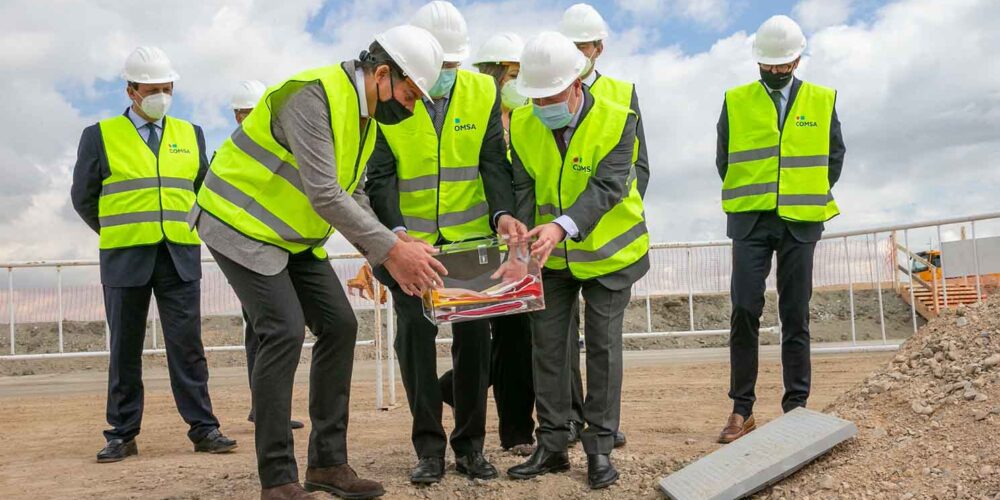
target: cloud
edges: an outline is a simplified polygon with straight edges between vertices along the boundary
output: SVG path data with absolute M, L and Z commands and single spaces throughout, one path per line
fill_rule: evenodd
M 615 4 L 620 10 L 630 14 L 632 22 L 642 24 L 651 24 L 662 23 L 666 18 L 671 18 L 694 22 L 705 27 L 722 30 L 731 24 L 731 8 L 729 0 L 616 0 Z M 604 13 L 607 18 L 608 13 Z
M 177 87 L 178 103 L 216 139 L 227 136 L 232 126 L 226 104 L 235 82 L 250 77 L 273 83 L 299 70 L 354 57 L 377 32 L 408 18 L 421 2 L 414 0 L 361 0 L 324 4 L 318 0 L 204 2 L 189 0 L 131 8 L 112 8 L 108 2 L 52 2 L 9 0 L 0 4 L 0 96 L 0 111 L 6 119 L 0 125 L 0 259 L 96 258 L 96 238 L 66 204 L 79 131 L 99 119 L 118 112 L 126 105 L 118 76 L 123 59 L 136 44 L 157 44 L 166 50 L 183 76 Z M 832 230 L 990 211 L 995 206 L 1000 174 L 993 165 L 1000 152 L 1000 42 L 994 20 L 1000 18 L 1000 3 L 990 0 L 901 0 L 878 9 L 870 18 L 847 23 L 834 14 L 820 15 L 799 74 L 805 79 L 836 88 L 848 151 L 843 177 L 835 192 L 844 214 L 828 224 Z M 725 218 L 719 206 L 720 181 L 715 170 L 715 128 L 725 89 L 755 79 L 757 71 L 750 55 L 750 26 L 729 27 L 735 22 L 729 2 L 648 0 L 619 4 L 629 20 L 610 41 L 597 67 L 605 74 L 637 81 L 653 172 L 646 206 L 654 241 L 722 239 Z M 474 52 L 490 33 L 509 28 L 525 36 L 556 25 L 566 4 L 536 0 L 458 2 L 470 25 Z M 654 27 L 635 19 L 659 19 L 655 15 L 728 26 L 708 50 L 686 53 L 677 44 L 650 48 L 645 33 Z M 333 248 L 348 249 L 342 241 Z
M 842 24 L 850 17 L 853 5 L 853 0 L 801 0 L 793 9 L 793 17 L 798 20 L 807 32 L 815 31 L 827 27 Z

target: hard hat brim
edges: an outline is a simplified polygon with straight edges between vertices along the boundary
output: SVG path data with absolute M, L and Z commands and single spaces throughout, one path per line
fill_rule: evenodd
M 530 99 L 547 98 L 558 94 L 564 91 L 572 85 L 574 80 L 559 86 L 553 86 L 541 88 L 523 85 L 520 79 L 517 79 L 515 85 L 519 94 Z
M 779 57 L 773 57 L 755 56 L 756 60 L 759 64 L 776 65 L 782 65 L 792 63 L 802 55 L 802 52 L 797 52 L 789 56 Z
M 155 84 L 172 83 L 180 80 L 180 75 L 173 71 L 168 77 L 160 78 L 133 78 L 123 71 L 121 75 L 122 79 L 128 82 L 132 82 L 142 84 Z
M 461 62 L 468 58 L 470 54 L 470 51 L 468 47 L 456 52 L 445 52 L 443 55 L 443 62 Z
M 575 43 L 585 43 L 601 41 L 609 37 L 607 32 L 602 32 L 592 36 L 585 37 L 577 36 L 567 36 L 568 39 Z

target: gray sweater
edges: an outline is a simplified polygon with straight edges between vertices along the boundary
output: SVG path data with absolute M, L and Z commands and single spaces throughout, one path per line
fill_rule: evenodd
M 387 259 L 389 251 L 398 238 L 380 223 L 373 213 L 361 183 L 352 196 L 338 184 L 329 109 L 324 90 L 318 82 L 305 85 L 289 98 L 283 107 L 272 111 L 272 130 L 276 141 L 295 155 L 304 190 L 314 210 L 358 249 L 361 254 L 374 266 L 380 265 Z M 281 248 L 251 239 L 195 206 L 195 217 L 200 237 L 208 247 L 254 272 L 269 276 L 277 274 L 286 267 L 289 253 Z M 342 66 L 352 81 L 356 83 L 357 75 L 354 62 L 346 62 Z

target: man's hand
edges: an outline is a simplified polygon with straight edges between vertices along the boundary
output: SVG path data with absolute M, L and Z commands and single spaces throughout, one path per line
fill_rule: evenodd
M 554 248 L 566 238 L 566 231 L 559 225 L 555 223 L 548 223 L 536 227 L 527 234 L 527 238 L 538 238 L 531 246 L 532 256 L 538 259 L 539 265 L 543 266 Z
M 406 230 L 398 230 L 393 234 L 396 234 L 399 239 L 405 242 L 409 242 L 422 241 L 409 235 Z
M 443 282 L 440 276 L 448 274 L 446 268 L 432 256 L 437 253 L 436 249 L 422 240 L 406 241 L 400 239 L 389 251 L 388 259 L 384 263 L 385 267 L 397 282 L 404 292 L 412 296 L 421 296 L 424 291 L 443 286 Z
M 528 238 L 528 230 L 526 226 L 508 213 L 500 216 L 497 222 L 497 232 L 511 245 L 521 244 L 527 242 Z

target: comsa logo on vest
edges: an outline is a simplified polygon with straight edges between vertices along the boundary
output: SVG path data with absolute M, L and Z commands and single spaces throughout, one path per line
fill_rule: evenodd
M 455 132 L 465 131 L 476 130 L 476 125 L 473 123 L 461 123 L 461 118 L 454 118 L 454 128 Z
M 579 156 L 572 158 L 571 167 L 575 172 L 584 172 L 588 173 L 592 172 L 592 166 L 588 165 L 583 165 Z
M 168 144 L 168 149 L 169 153 L 174 154 L 191 154 L 190 150 L 186 148 L 180 147 L 175 143 L 171 143 L 173 144 Z
M 813 121 L 807 121 L 806 116 L 804 115 L 796 115 L 795 118 L 795 126 L 800 127 L 816 127 L 818 126 L 817 122 Z

